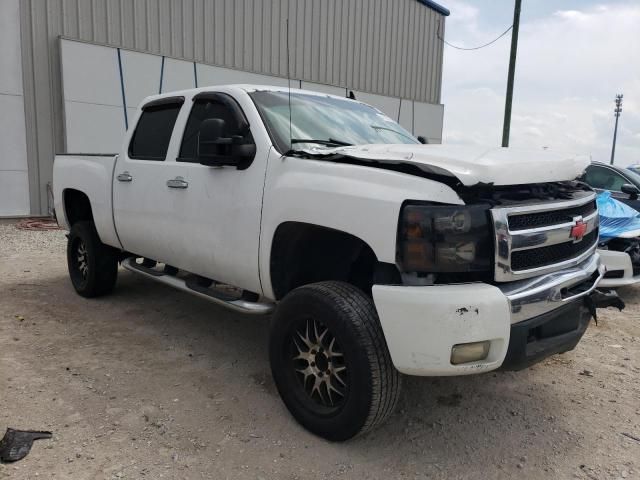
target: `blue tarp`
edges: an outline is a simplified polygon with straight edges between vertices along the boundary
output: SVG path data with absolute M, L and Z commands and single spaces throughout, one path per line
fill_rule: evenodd
M 627 232 L 640 231 L 640 213 L 629 206 L 611 197 L 611 193 L 607 190 L 597 195 L 596 201 L 600 217 L 600 228 L 599 232 L 600 242 L 606 242 L 613 238 L 618 237 Z

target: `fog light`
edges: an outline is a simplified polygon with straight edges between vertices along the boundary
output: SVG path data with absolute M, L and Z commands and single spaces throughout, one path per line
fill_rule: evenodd
M 451 353 L 451 364 L 455 365 L 483 360 L 487 358 L 490 347 L 490 341 L 485 341 L 481 342 L 477 342 L 453 345 Z

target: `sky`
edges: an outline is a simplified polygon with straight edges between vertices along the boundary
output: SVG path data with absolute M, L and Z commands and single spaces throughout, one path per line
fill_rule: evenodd
M 616 93 L 624 93 L 623 110 L 619 120 L 615 165 L 624 166 L 640 162 L 640 1 L 542 0 L 522 0 L 511 129 L 510 147 L 545 148 L 573 153 L 590 155 L 592 160 L 609 162 L 614 128 L 614 101 Z M 445 106 L 443 133 L 443 143 L 501 145 L 505 95 L 511 37 L 510 32 L 488 48 L 472 51 L 460 51 L 445 45 L 442 102 Z M 445 39 L 454 45 L 468 47 L 481 45 L 495 38 L 513 22 L 513 0 L 441 0 L 441 4 L 452 12 L 446 19 Z

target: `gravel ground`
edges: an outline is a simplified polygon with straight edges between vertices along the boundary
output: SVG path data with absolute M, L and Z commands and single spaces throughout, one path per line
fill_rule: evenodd
M 108 299 L 88 300 L 75 295 L 66 275 L 64 231 L 32 232 L 15 230 L 13 222 L 0 222 L 0 427 L 53 430 L 54 439 L 37 441 L 31 453 L 19 463 L 0 465 L 0 478 L 110 479 L 115 478 L 238 478 L 242 479 L 375 478 L 564 478 L 597 479 L 640 478 L 640 288 L 620 290 L 628 308 L 623 312 L 601 310 L 598 326 L 592 325 L 577 349 L 517 373 L 496 372 L 472 377 L 431 379 L 405 377 L 405 386 L 398 410 L 380 430 L 343 444 L 333 444 L 310 435 L 295 423 L 279 400 L 270 376 L 266 350 L 268 320 L 239 315 L 121 270 L 116 290 Z

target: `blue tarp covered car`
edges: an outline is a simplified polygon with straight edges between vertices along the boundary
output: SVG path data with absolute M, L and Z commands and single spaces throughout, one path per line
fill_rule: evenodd
M 599 234 L 601 242 L 607 242 L 613 238 L 621 237 L 624 238 L 631 238 L 640 236 L 640 213 L 629 206 L 611 197 L 611 193 L 607 190 L 597 195 L 596 200 L 600 218 L 600 229 Z
M 596 200 L 600 218 L 599 237 L 599 252 L 602 262 L 607 268 L 604 278 L 600 281 L 599 286 L 614 288 L 629 285 L 640 282 L 640 213 L 627 205 L 611 197 L 610 192 L 605 191 L 597 195 Z

